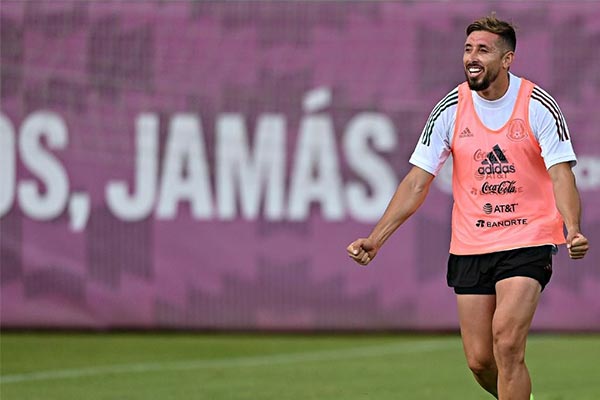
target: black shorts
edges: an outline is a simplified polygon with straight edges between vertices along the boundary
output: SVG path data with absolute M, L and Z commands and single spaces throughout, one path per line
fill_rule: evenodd
M 447 282 L 449 287 L 453 287 L 456 294 L 495 294 L 495 284 L 500 280 L 516 276 L 523 276 L 535 279 L 539 282 L 543 290 L 550 280 L 552 273 L 552 257 L 555 247 L 550 245 L 523 248 L 478 255 L 458 255 L 450 254 L 448 262 Z

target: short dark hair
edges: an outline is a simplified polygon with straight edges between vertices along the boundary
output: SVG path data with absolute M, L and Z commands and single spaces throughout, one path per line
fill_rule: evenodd
M 487 31 L 499 35 L 507 48 L 512 51 L 515 51 L 516 47 L 516 35 L 514 26 L 508 22 L 498 19 L 494 12 L 491 15 L 480 18 L 469 25 L 466 30 L 467 36 L 476 31 Z

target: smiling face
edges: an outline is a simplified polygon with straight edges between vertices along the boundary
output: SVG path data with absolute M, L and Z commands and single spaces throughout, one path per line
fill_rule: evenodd
M 491 32 L 483 31 L 473 31 L 467 38 L 465 44 L 463 58 L 464 69 L 467 81 L 471 90 L 475 90 L 483 97 L 489 100 L 493 100 L 499 98 L 505 93 L 508 88 L 508 70 L 515 54 L 504 46 L 500 36 Z

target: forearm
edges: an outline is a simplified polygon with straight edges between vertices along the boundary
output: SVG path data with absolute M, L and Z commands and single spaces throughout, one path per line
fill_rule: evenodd
M 368 237 L 375 242 L 377 248 L 380 248 L 391 235 L 419 208 L 426 198 L 433 176 L 426 173 L 422 170 L 412 170 L 399 185 L 394 195 L 390 201 L 383 215 Z
M 566 227 L 568 231 L 580 231 L 581 207 L 579 195 L 577 190 L 574 186 L 561 184 L 559 185 L 555 185 L 554 194 L 557 207 L 564 221 Z
M 581 206 L 580 197 L 576 185 L 575 178 L 570 169 L 563 169 L 558 171 L 552 176 L 553 180 L 553 186 L 556 205 L 564 221 L 566 227 L 569 232 L 580 232 Z
M 589 243 L 587 239 L 581 232 L 580 226 L 581 214 L 581 203 L 574 176 L 568 163 L 563 163 L 553 166 L 548 170 L 552 180 L 556 205 L 564 221 L 567 231 L 566 243 L 569 251 L 569 257 L 572 259 L 580 259 L 584 257 L 589 248 Z

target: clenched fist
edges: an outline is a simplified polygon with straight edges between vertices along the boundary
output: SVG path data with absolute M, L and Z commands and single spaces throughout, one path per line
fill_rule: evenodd
M 349 256 L 358 263 L 365 266 L 376 256 L 378 249 L 375 243 L 372 239 L 364 238 L 360 238 L 348 245 L 347 250 Z
M 570 259 L 580 259 L 584 257 L 589 248 L 589 243 L 586 237 L 579 233 L 571 235 L 570 233 L 567 237 L 567 246 L 569 253 Z

